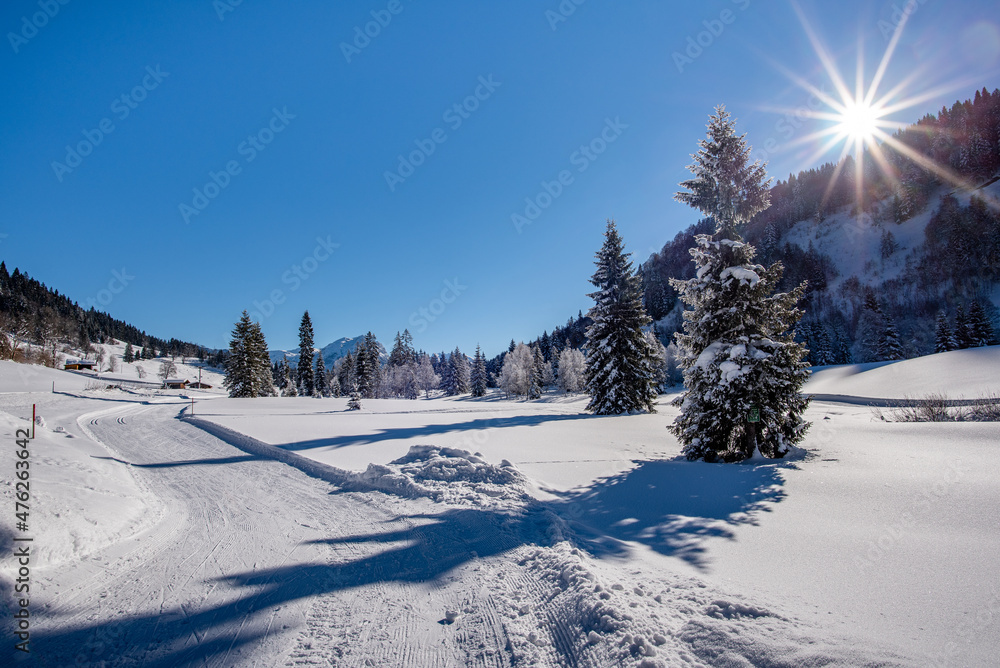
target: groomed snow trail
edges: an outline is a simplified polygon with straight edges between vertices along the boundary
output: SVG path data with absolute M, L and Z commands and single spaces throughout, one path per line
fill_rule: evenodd
M 33 641 L 39 665 L 252 665 L 266 666 L 305 662 L 311 646 L 322 646 L 324 655 L 352 657 L 344 666 L 375 659 L 375 665 L 445 666 L 470 664 L 462 646 L 504 647 L 503 629 L 486 615 L 457 634 L 454 626 L 438 624 L 448 608 L 462 609 L 466 591 L 421 584 L 431 567 L 408 574 L 413 583 L 392 583 L 397 574 L 384 568 L 390 561 L 360 537 L 379 536 L 402 526 L 378 494 L 344 493 L 285 464 L 247 454 L 176 418 L 180 405 L 163 406 L 130 406 L 81 421 L 81 427 L 99 440 L 162 505 L 162 518 L 149 530 L 92 555 L 88 561 L 45 573 Z M 501 652 L 485 653 L 478 666 L 507 666 Z

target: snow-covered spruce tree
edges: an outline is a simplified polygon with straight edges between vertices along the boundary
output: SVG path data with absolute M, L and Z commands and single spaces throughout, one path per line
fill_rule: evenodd
M 352 385 L 356 382 L 356 365 L 352 354 L 349 350 L 344 357 L 337 361 L 336 365 L 337 379 L 341 389 L 341 395 L 346 396 L 350 394 Z
M 128 363 L 133 363 L 135 360 L 135 356 L 132 345 L 129 341 L 126 345 L 123 355 L 123 362 Z
M 281 396 L 290 397 L 298 396 L 296 386 L 291 377 L 292 373 L 286 356 L 283 356 L 281 363 L 280 361 L 279 372 L 280 381 L 278 384 Z
M 958 349 L 965 349 L 973 346 L 973 339 L 966 315 L 963 305 L 959 304 L 956 309 L 955 325 L 954 330 L 954 335 Z
M 471 391 L 470 368 L 467 357 L 456 347 L 449 360 L 452 368 L 452 380 L 454 392 L 457 395 L 469 393 Z
M 736 136 L 734 122 L 721 105 L 709 121 L 707 136 L 689 168 L 696 178 L 683 182 L 676 199 L 702 211 L 715 221 L 715 235 L 697 235 L 691 252 L 696 266 L 695 278 L 670 281 L 689 308 L 684 314 L 684 334 L 676 334 L 686 390 L 675 402 L 681 411 L 670 429 L 682 443 L 687 459 L 732 462 L 750 458 L 757 452 L 772 458 L 785 456 L 791 446 L 801 440 L 809 425 L 801 417 L 809 401 L 799 392 L 809 373 L 803 345 L 794 341 L 792 329 L 802 314 L 795 306 L 805 292 L 805 283 L 788 293 L 772 294 L 784 271 L 780 262 L 766 268 L 753 262 L 756 249 L 741 240 L 737 230 L 769 205 L 768 181 L 760 161 L 749 163 L 750 149 L 743 136 Z
M 479 345 L 477 345 L 473 363 L 470 373 L 471 393 L 473 397 L 482 397 L 486 395 L 488 383 L 488 378 L 485 363 L 485 358 Z
M 361 393 L 356 382 L 354 382 L 351 389 L 347 406 L 347 410 L 359 410 L 362 408 L 361 401 Z
M 355 360 L 358 389 L 362 397 L 368 399 L 377 397 L 381 386 L 381 367 L 378 342 L 373 333 L 369 331 L 357 346 Z
M 971 346 L 976 347 L 992 345 L 994 338 L 994 332 L 985 313 L 985 310 L 979 301 L 974 301 L 970 307 L 968 314 L 968 324 Z
M 321 397 L 329 397 L 331 393 L 326 373 L 325 364 L 321 353 L 317 355 L 314 372 L 314 396 Z
M 615 414 L 654 411 L 657 391 L 653 369 L 658 363 L 642 328 L 651 322 L 643 307 L 640 279 L 634 272 L 629 253 L 624 253 L 624 243 L 613 220 L 608 220 L 603 245 L 596 255 L 597 269 L 590 281 L 598 290 L 588 295 L 596 302 L 587 315 L 593 320 L 587 331 L 586 388 L 591 397 L 586 410 L 599 414 Z
M 935 336 L 935 352 L 945 352 L 953 350 L 957 347 L 946 313 L 942 310 L 936 315 Z
M 899 333 L 894 321 L 886 315 L 883 336 L 879 346 L 879 352 L 880 360 L 884 361 L 891 360 L 900 360 L 905 358 L 905 353 L 899 337 Z
M 299 336 L 299 357 L 297 367 L 298 393 L 303 396 L 313 396 L 315 389 L 315 381 L 313 368 L 314 338 L 312 323 L 308 311 L 305 311 L 300 323 Z
M 258 323 L 252 321 L 245 309 L 233 331 L 229 350 L 230 354 L 226 366 L 226 374 L 223 384 L 229 389 L 230 397 L 251 398 L 274 395 L 270 360 L 265 339 Z
M 542 378 L 544 358 L 540 348 L 538 345 L 531 346 L 532 352 L 532 363 L 528 395 L 528 399 L 537 399 L 541 397 L 543 381 Z

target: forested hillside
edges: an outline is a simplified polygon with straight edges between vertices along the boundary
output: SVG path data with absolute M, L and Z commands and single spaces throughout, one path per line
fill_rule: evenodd
M 1000 89 L 990 93 L 984 88 L 970 100 L 959 102 L 892 135 L 895 142 L 881 144 L 877 153 L 864 152 L 859 181 L 853 156 L 793 175 L 771 187 L 771 206 L 753 219 L 742 235 L 758 248 L 757 261 L 767 265 L 778 260 L 786 267 L 781 289 L 789 289 L 805 279 L 809 284 L 798 334 L 809 346 L 813 364 L 841 363 L 895 359 L 995 341 L 1000 263 L 1000 215 L 997 174 L 1000 163 Z M 667 279 L 692 277 L 694 268 L 688 251 L 696 234 L 712 232 L 712 221 L 703 220 L 680 233 L 641 266 L 647 307 L 665 344 L 680 326 L 682 308 Z
M 14 356 L 16 346 L 21 342 L 35 344 L 48 352 L 56 345 L 69 345 L 86 351 L 92 343 L 105 343 L 113 339 L 129 343 L 146 351 L 150 359 L 155 352 L 163 355 L 204 356 L 207 352 L 198 345 L 175 339 L 166 340 L 152 336 L 134 326 L 93 308 L 84 309 L 75 302 L 16 268 L 9 273 L 4 262 L 0 260 L 0 333 L 4 334 L 0 343 L 0 357 Z

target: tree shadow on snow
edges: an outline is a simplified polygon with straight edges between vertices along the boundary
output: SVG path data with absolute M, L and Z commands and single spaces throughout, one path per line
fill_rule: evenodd
M 619 541 L 641 542 L 662 554 L 679 558 L 702 570 L 708 568 L 705 541 L 712 537 L 734 539 L 734 526 L 756 523 L 758 514 L 770 511 L 771 506 L 785 498 L 783 468 L 794 465 L 788 463 L 742 464 L 711 464 L 675 459 L 643 462 L 633 469 L 596 482 L 588 488 L 561 494 L 562 499 L 553 505 L 553 510 L 566 519 L 585 540 L 589 551 L 599 556 L 625 553 L 627 547 Z
M 368 434 L 348 435 L 287 443 L 278 445 L 283 449 L 295 451 L 317 448 L 338 448 L 401 439 L 431 437 L 447 433 L 469 431 L 483 431 L 491 429 L 524 426 L 535 426 L 548 422 L 587 419 L 600 419 L 609 417 L 582 413 L 554 414 L 503 416 L 488 418 L 480 418 L 457 423 L 423 425 L 419 426 L 382 429 Z
M 154 614 L 126 617 L 104 617 L 93 624 L 51 632 L 33 631 L 32 648 L 38 648 L 38 665 L 75 665 L 98 661 L 160 667 L 209 664 L 226 665 L 247 660 L 240 648 L 261 641 L 264 634 L 246 628 L 245 618 L 265 619 L 281 606 L 297 600 L 376 583 L 392 582 L 415 583 L 434 581 L 468 561 L 509 551 L 527 542 L 547 544 L 553 517 L 539 506 L 514 514 L 471 508 L 449 509 L 439 514 L 402 517 L 393 521 L 419 521 L 406 528 L 359 536 L 344 536 L 310 541 L 314 544 L 344 545 L 371 544 L 372 550 L 358 550 L 364 555 L 337 563 L 335 554 L 331 563 L 302 563 L 236 573 L 212 580 L 215 585 L 228 588 L 226 602 L 203 608 L 189 602 Z

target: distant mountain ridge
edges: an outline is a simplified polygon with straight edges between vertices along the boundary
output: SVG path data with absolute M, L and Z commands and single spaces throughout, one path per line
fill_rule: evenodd
M 364 340 L 364 335 L 340 338 L 318 350 L 322 356 L 327 369 L 331 368 L 336 361 L 346 356 L 349 352 L 355 354 L 357 345 Z M 268 350 L 272 364 L 279 361 L 286 356 L 292 366 L 296 365 L 299 357 L 299 348 L 288 350 Z M 388 355 L 384 347 L 379 343 L 379 357 L 383 361 L 388 360 Z

